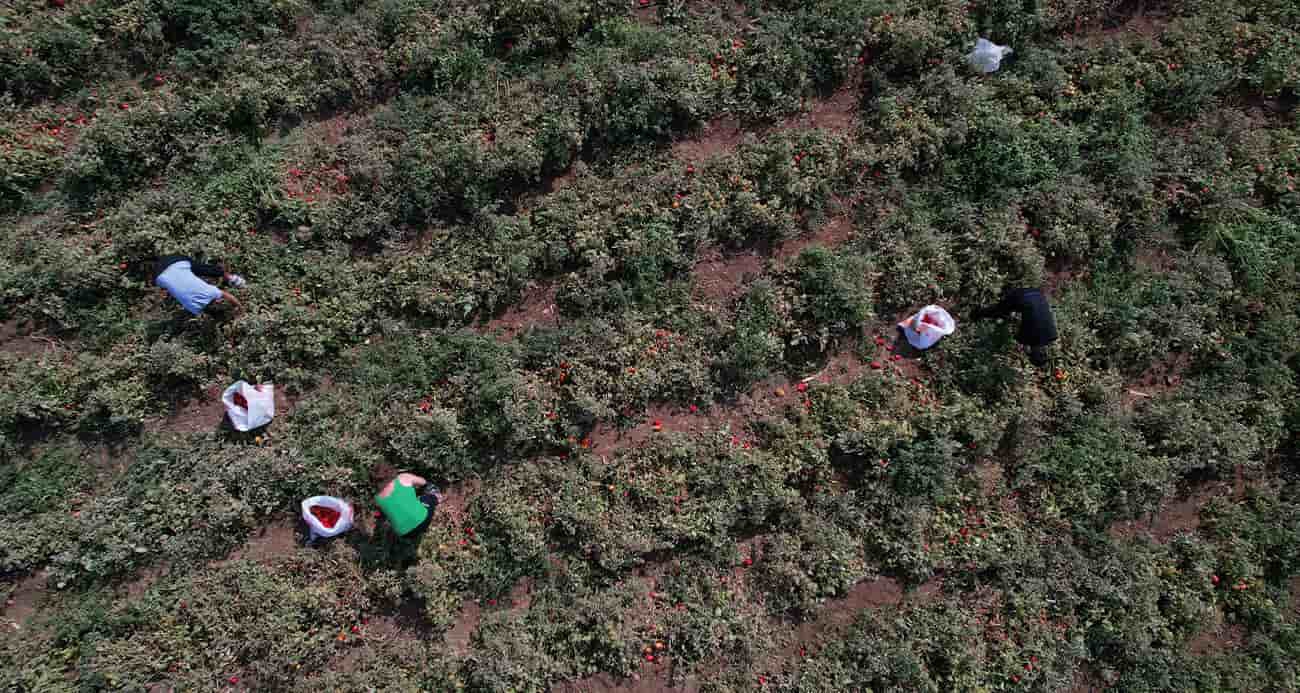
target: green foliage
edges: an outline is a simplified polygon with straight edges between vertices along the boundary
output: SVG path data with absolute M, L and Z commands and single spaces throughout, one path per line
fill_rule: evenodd
M 715 69 L 736 78 L 736 94 L 745 113 L 759 117 L 770 117 L 798 109 L 807 97 L 833 89 L 847 78 L 854 57 L 851 48 L 869 16 L 877 10 L 878 4 L 835 0 L 811 5 L 798 5 L 793 13 L 775 18 L 760 35 L 748 41 L 737 39 L 716 53 L 712 63 Z
M 749 289 L 740 300 L 733 323 L 734 330 L 720 359 L 720 377 L 723 382 L 738 388 L 742 388 L 762 380 L 771 374 L 772 364 L 778 363 L 784 352 L 782 333 L 787 319 L 782 313 L 774 287 L 766 283 L 759 283 Z
M 1103 525 L 1115 519 L 1135 517 L 1141 512 L 1153 510 L 1157 501 L 1172 492 L 1169 468 L 1159 458 L 1143 454 L 1132 433 L 1114 428 L 1106 421 L 1094 417 L 1067 423 L 1057 440 L 1047 446 L 1025 470 L 1024 474 L 1042 485 L 1046 494 L 1042 500 L 1070 521 L 1085 524 Z
M 971 645 L 978 640 L 978 629 L 967 614 L 951 612 L 940 607 L 895 614 L 883 613 L 864 618 L 855 623 L 844 639 L 838 640 L 816 655 L 804 670 L 777 683 L 784 689 L 794 691 L 828 691 L 844 685 L 865 690 L 900 688 L 934 691 L 973 687 L 978 683 L 979 660 L 988 655 Z M 917 639 L 916 632 L 926 632 L 924 639 Z
M 1295 690 L 1300 649 L 1293 609 L 1300 552 L 1296 503 L 1297 351 L 1297 9 L 1276 0 L 1139 9 L 1107 0 L 872 2 L 626 3 L 607 0 L 273 0 L 20 3 L 0 17 L 0 256 L 0 495 L 9 514 L 0 532 L 3 609 L 0 687 L 16 690 L 548 690 L 630 676 L 711 691 L 976 690 Z M 190 316 L 152 282 L 155 258 L 179 252 L 244 275 L 239 312 Z M 1014 340 L 1018 318 L 972 322 L 971 313 L 1013 286 L 1044 286 L 1061 331 L 1046 368 L 1033 367 Z M 422 535 L 398 538 L 375 512 L 375 473 L 384 463 L 428 478 L 445 496 Z M 276 383 L 276 420 L 255 434 L 231 431 L 213 394 L 239 378 Z M 307 548 L 291 526 L 303 497 L 326 493 L 354 503 L 356 527 Z M 896 341 L 895 323 L 933 302 L 957 316 L 958 331 L 921 354 Z M 977 35 L 1016 49 L 995 74 L 975 75 L 964 59 Z
M 795 316 L 815 325 L 823 326 L 823 344 L 827 335 L 837 335 L 854 331 L 871 317 L 871 296 L 869 291 L 871 268 L 864 258 L 834 253 L 822 247 L 813 247 L 802 252 L 794 264 L 793 270 L 794 296 L 792 302 L 792 310 Z

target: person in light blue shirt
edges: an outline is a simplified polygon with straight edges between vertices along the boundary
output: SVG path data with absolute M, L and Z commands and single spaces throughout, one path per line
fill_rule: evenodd
M 238 309 L 242 308 L 240 302 L 230 293 L 204 281 L 200 276 L 223 280 L 232 287 L 243 286 L 245 282 L 240 276 L 227 273 L 221 265 L 200 263 L 187 256 L 171 255 L 159 258 L 155 265 L 155 284 L 164 289 L 191 314 L 199 315 L 210 305 L 215 303 L 228 305 Z

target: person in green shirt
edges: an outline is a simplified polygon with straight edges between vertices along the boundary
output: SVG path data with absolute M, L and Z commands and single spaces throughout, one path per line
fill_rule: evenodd
M 390 465 L 380 464 L 371 475 L 382 487 L 375 497 L 376 503 L 399 538 L 414 535 L 426 529 L 433 513 L 441 499 L 440 493 L 423 478 L 414 474 L 403 472 L 399 473 Z M 424 493 L 417 493 L 416 488 L 424 488 Z

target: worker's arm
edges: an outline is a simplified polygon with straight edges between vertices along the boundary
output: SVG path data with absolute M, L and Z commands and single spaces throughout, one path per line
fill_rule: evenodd
M 1011 295 L 1006 295 L 999 302 L 992 305 L 976 309 L 970 313 L 968 320 L 975 321 L 991 318 L 1001 318 L 1006 317 L 1015 310 L 1015 305 Z
M 427 480 L 417 475 L 406 473 L 401 473 L 398 478 L 400 482 L 407 486 L 416 487 L 421 487 L 427 484 Z
M 223 289 L 221 292 L 223 301 L 227 301 L 237 310 L 242 310 L 243 306 L 233 295 Z

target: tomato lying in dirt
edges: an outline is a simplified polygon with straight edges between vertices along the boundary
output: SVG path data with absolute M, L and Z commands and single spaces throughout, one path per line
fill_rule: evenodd
M 341 516 L 340 512 L 332 508 L 318 505 L 314 505 L 309 508 L 309 512 L 319 520 L 325 528 L 333 528 L 337 523 Z

